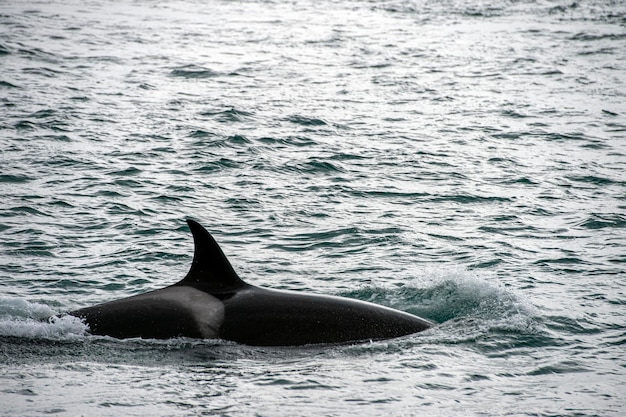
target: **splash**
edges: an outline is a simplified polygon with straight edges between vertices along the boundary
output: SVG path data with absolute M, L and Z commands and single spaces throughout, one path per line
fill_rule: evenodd
M 466 270 L 447 270 L 443 271 L 432 271 L 429 275 L 432 279 L 429 285 L 424 288 L 412 288 L 411 284 L 402 291 L 413 295 L 407 300 L 419 302 L 409 307 L 410 312 L 426 314 L 432 319 L 439 323 L 461 319 L 475 319 L 512 322 L 514 318 L 535 316 L 534 308 L 530 302 L 522 296 L 495 279 L 488 279 Z
M 19 337 L 52 339 L 56 340 L 63 339 L 68 340 L 85 337 L 87 326 L 79 319 L 75 317 L 65 315 L 61 316 L 56 316 L 57 312 L 48 305 L 37 303 L 32 303 L 22 299 L 13 297 L 0 297 L 0 336 L 8 336 Z
M 445 342 L 457 342 L 465 340 L 473 340 L 490 334 L 501 333 L 537 334 L 537 311 L 529 300 L 495 279 L 490 279 L 464 269 L 439 268 L 420 271 L 420 277 L 406 284 L 394 288 L 370 287 L 342 294 L 348 297 L 356 298 L 392 307 L 432 320 L 438 324 L 431 332 L 436 339 Z

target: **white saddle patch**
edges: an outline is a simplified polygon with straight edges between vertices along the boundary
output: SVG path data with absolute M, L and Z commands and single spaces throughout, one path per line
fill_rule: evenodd
M 217 298 L 207 293 L 188 286 L 174 286 L 155 291 L 137 296 L 138 297 L 149 297 L 156 301 L 162 300 L 165 303 L 174 304 L 182 311 L 186 311 L 190 317 L 194 319 L 202 336 L 207 339 L 219 337 L 219 330 L 224 320 L 224 304 Z

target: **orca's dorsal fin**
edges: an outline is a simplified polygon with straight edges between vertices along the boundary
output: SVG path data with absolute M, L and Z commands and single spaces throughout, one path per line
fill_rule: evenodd
M 187 223 L 192 233 L 194 240 L 194 255 L 191 267 L 185 278 L 175 285 L 184 285 L 193 287 L 209 293 L 221 293 L 233 291 L 246 285 L 235 272 L 230 263 L 215 240 L 204 227 L 194 220 L 187 219 Z

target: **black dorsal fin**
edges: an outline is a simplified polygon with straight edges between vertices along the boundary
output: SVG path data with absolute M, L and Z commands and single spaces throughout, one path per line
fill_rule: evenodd
M 185 278 L 175 285 L 184 285 L 191 286 L 210 293 L 222 293 L 232 291 L 246 285 L 235 272 L 230 263 L 215 240 L 204 227 L 194 220 L 187 219 L 187 223 L 193 235 L 195 251 L 191 267 Z

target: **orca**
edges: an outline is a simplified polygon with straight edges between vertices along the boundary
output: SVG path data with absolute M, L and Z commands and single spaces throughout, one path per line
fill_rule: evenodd
M 194 255 L 190 270 L 180 282 L 161 289 L 73 311 L 67 313 L 81 319 L 89 326 L 89 333 L 121 339 L 129 338 L 162 339 L 182 337 L 225 340 L 252 346 L 296 346 L 314 344 L 354 343 L 394 338 L 419 332 L 431 327 L 434 323 L 411 314 L 368 302 L 330 295 L 315 295 L 294 291 L 268 289 L 247 284 L 237 274 L 213 237 L 198 222 L 188 219 L 187 223 L 194 238 Z

